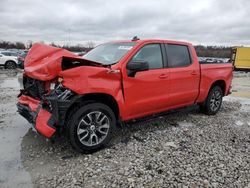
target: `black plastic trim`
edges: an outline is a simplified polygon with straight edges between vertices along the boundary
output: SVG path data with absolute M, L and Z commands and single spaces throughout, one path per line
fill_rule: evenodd
M 46 96 L 46 98 L 49 102 L 51 106 L 51 112 L 55 122 L 60 126 L 63 126 L 65 121 L 66 117 L 65 118 L 68 109 L 75 100 L 74 99 L 68 100 L 61 100 L 55 95 L 51 95 L 53 96 Z
M 167 53 L 165 43 L 162 43 L 161 46 L 163 61 L 163 65 L 164 63 L 163 68 L 168 68 L 169 67 L 168 63 L 169 65 L 168 60 Z
M 31 111 L 31 109 L 26 105 L 19 103 L 17 103 L 18 113 L 21 115 L 30 123 L 35 127 L 35 124 L 37 116 L 39 112 L 42 107 L 42 106 L 40 103 L 39 105 L 36 111 L 36 112 Z M 52 114 L 51 118 L 49 119 L 47 123 L 51 128 L 56 129 L 56 127 L 54 126 L 56 123 L 56 121 Z
M 17 106 L 19 114 L 23 116 L 29 123 L 33 124 L 35 123 L 35 119 L 36 115 L 34 112 L 32 112 L 28 106 L 20 104 L 19 102 L 17 105 Z

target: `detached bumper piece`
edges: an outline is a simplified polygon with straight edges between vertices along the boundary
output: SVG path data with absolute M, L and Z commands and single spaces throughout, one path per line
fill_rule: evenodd
M 54 126 L 56 122 L 55 121 L 51 113 L 44 109 L 43 109 L 41 104 L 40 101 L 25 95 L 23 95 L 19 97 L 19 100 L 17 105 L 18 111 L 20 114 L 21 115 L 31 123 L 37 131 L 43 135 L 48 138 L 50 138 L 55 134 L 56 130 L 56 129 Z

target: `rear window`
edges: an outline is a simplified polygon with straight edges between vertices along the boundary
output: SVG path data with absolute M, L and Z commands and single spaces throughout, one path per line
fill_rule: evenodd
M 188 46 L 182 45 L 168 44 L 166 45 L 168 60 L 169 58 L 169 66 L 172 67 L 182 67 L 189 66 L 191 64 L 191 60 L 189 52 Z

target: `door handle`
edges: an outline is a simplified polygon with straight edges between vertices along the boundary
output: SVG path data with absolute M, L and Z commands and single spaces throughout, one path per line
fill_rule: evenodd
M 196 71 L 192 71 L 191 74 L 192 75 L 197 75 L 197 72 Z
M 168 76 L 167 74 L 166 74 L 162 74 L 158 77 L 162 79 L 169 77 Z

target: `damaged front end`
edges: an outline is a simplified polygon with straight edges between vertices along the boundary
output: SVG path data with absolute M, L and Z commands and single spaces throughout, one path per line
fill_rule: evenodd
M 57 81 L 59 72 L 62 71 L 61 63 L 64 57 L 73 58 L 77 58 L 77 56 L 70 52 L 66 50 L 49 46 L 42 44 L 34 44 L 30 50 L 25 60 L 25 64 L 23 78 L 23 87 L 20 91 L 20 93 L 18 96 L 18 101 L 17 105 L 18 111 L 32 126 L 35 130 L 43 135 L 48 138 L 50 138 L 63 126 L 66 110 L 70 104 L 70 99 L 75 94 L 62 86 L 62 84 Z
M 86 87 L 87 74 L 93 73 L 97 75 L 108 71 L 99 63 L 90 61 L 77 56 L 66 50 L 49 46 L 42 44 L 34 44 L 30 50 L 25 60 L 25 64 L 23 78 L 23 88 L 18 97 L 18 105 L 17 103 L 18 112 L 31 123 L 36 130 L 47 138 L 51 138 L 56 132 L 60 133 L 66 120 L 66 114 L 70 106 L 81 96 L 78 86 L 79 82 Z M 78 70 L 79 67 L 86 67 L 86 70 Z M 65 76 L 67 81 L 64 82 L 61 75 Z M 91 71 L 91 67 L 95 67 L 95 70 Z M 86 75 L 83 79 L 82 75 Z
M 41 81 L 24 76 L 23 80 L 23 84 L 24 88 L 19 95 L 18 105 L 17 103 L 18 112 L 26 119 L 31 123 L 33 128 L 40 133 L 46 137 L 51 138 L 56 132 L 60 132 L 61 129 L 64 124 L 66 114 L 67 110 L 77 96 L 75 93 L 66 88 L 60 83 L 50 83 L 43 81 Z

